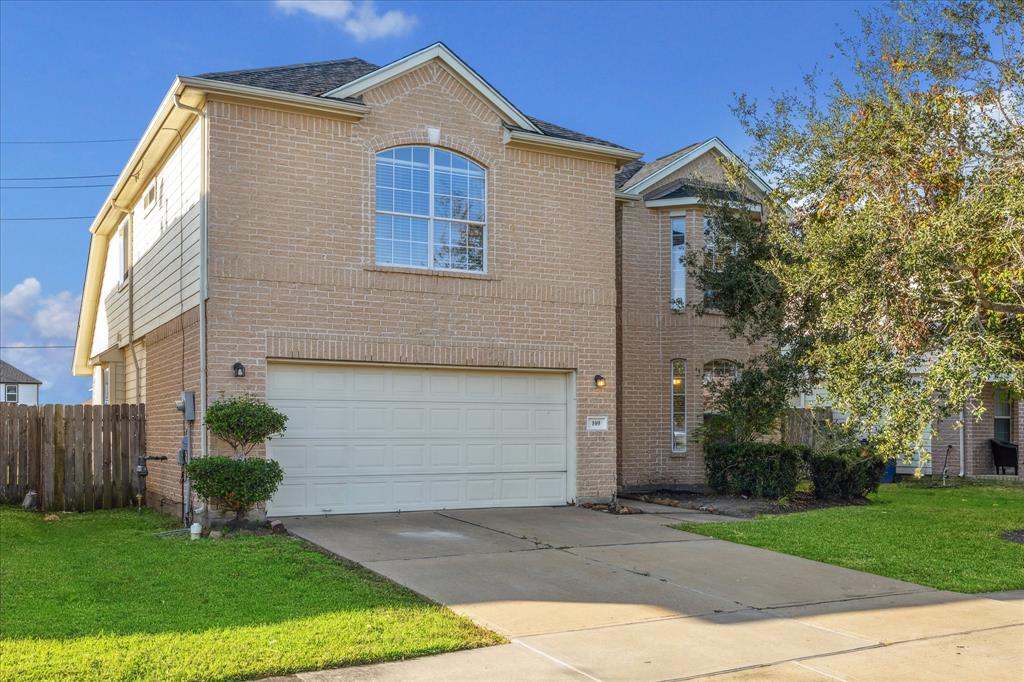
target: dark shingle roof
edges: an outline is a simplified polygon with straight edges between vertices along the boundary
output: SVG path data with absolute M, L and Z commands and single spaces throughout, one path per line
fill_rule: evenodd
M 239 84 L 312 96 L 319 96 L 376 70 L 380 67 L 358 58 L 353 58 L 253 69 L 205 73 L 199 74 L 198 78 L 230 82 Z
M 715 199 L 731 201 L 750 200 L 727 186 L 717 184 L 696 182 L 689 180 L 677 180 L 644 196 L 645 200 L 650 201 L 660 199 L 699 198 L 709 197 Z
M 381 68 L 364 60 L 353 58 L 252 69 L 202 73 L 195 77 L 228 82 L 262 88 L 318 97 Z M 532 123 L 546 135 L 569 140 L 592 143 L 628 151 L 626 147 L 575 131 L 532 117 L 528 117 Z
M 0 360 L 0 383 L 31 384 L 41 384 L 41 382 L 28 374 L 4 361 Z
M 630 162 L 624 165 L 615 176 L 615 184 L 616 188 L 620 188 L 634 176 L 639 171 L 647 164 L 643 161 L 638 159 Z
M 619 182 L 619 176 L 623 175 L 629 165 L 623 168 L 617 176 L 617 188 L 621 188 L 626 184 L 635 184 L 688 153 L 706 141 L 707 140 L 687 145 L 675 151 L 649 162 L 641 163 Z

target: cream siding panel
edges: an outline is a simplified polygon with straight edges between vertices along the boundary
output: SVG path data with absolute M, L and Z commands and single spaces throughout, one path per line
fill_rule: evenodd
M 145 403 L 146 395 L 146 350 L 143 342 L 134 343 L 135 352 L 134 359 L 130 347 L 124 348 L 125 386 L 125 400 L 130 403 Z M 136 359 L 138 363 L 138 376 L 136 372 Z
M 163 188 L 155 206 L 146 211 L 141 196 L 133 210 L 134 310 L 134 335 L 137 340 L 153 329 L 171 320 L 198 304 L 200 293 L 201 150 L 200 141 L 200 126 L 194 125 L 184 136 L 182 145 L 175 149 L 152 181 Z M 103 304 L 97 318 L 97 330 L 94 338 L 93 355 L 113 345 L 124 346 L 129 340 L 129 313 L 128 286 L 116 287 L 117 274 L 111 265 L 117 262 L 115 254 L 111 253 L 104 277 Z M 114 286 L 108 286 L 108 279 L 112 279 Z

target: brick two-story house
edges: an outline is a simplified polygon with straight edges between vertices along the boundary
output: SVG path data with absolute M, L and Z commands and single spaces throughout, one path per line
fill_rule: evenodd
M 95 401 L 147 403 L 147 450 L 172 455 L 179 447 L 184 422 L 173 404 L 183 390 L 195 392 L 198 414 L 192 453 L 223 451 L 201 427 L 203 407 L 222 396 L 251 392 L 280 407 L 289 417 L 287 432 L 266 447 L 287 473 L 268 510 L 271 514 L 336 513 L 464 507 L 543 505 L 610 498 L 621 489 L 702 481 L 701 447 L 689 435 L 702 416 L 702 380 L 706 373 L 728 374 L 749 352 L 713 316 L 695 317 L 687 305 L 699 297 L 678 259 L 683 248 L 703 248 L 704 223 L 692 183 L 718 178 L 717 157 L 732 153 L 715 138 L 646 164 L 637 152 L 528 116 L 440 43 L 382 67 L 354 59 L 176 78 L 94 221 L 73 370 L 93 377 Z M 172 461 L 150 465 L 148 502 L 171 509 L 180 504 L 180 468 Z M 751 174 L 752 196 L 765 186 Z

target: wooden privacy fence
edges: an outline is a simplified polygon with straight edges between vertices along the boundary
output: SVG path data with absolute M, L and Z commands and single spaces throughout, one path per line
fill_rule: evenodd
M 783 415 L 781 433 L 782 442 L 789 445 L 802 445 L 814 447 L 823 439 L 828 432 L 832 414 L 830 409 L 814 408 L 791 408 Z
M 0 407 L 0 503 L 20 503 L 28 491 L 37 491 L 36 507 L 44 511 L 84 511 L 130 506 L 139 488 L 134 470 L 138 456 L 145 452 L 145 405 L 53 405 L 31 406 L 2 403 Z

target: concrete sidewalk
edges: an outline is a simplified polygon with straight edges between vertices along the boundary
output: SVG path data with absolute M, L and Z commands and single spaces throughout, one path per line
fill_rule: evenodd
M 510 638 L 511 644 L 399 662 L 298 674 L 292 679 L 311 680 L 669 680 L 708 677 L 733 680 L 1020 680 L 1024 671 L 1024 602 L 960 595 L 674 530 L 666 525 L 708 515 L 676 509 L 672 513 L 619 516 L 571 507 L 499 509 L 283 519 L 289 531 L 335 554 L 360 563 Z

